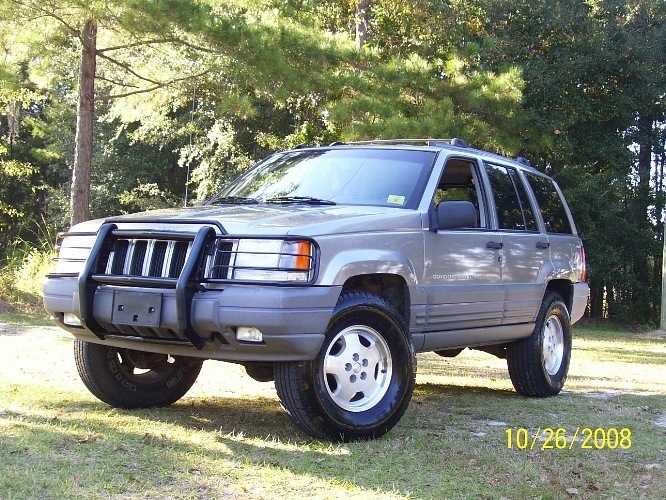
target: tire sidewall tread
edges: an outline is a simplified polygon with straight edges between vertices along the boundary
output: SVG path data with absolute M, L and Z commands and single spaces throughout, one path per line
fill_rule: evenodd
M 507 363 L 511 380 L 517 392 L 522 395 L 533 397 L 547 397 L 559 394 L 566 380 L 570 363 L 572 339 L 570 317 L 567 309 L 560 295 L 554 292 L 548 292 L 543 299 L 537 318 L 534 330 L 530 337 L 515 342 L 507 347 Z M 552 376 L 545 370 L 542 350 L 543 342 L 543 331 L 546 323 L 553 314 L 557 316 L 561 323 L 564 337 L 564 349 L 563 358 L 558 372 Z
M 117 359 L 118 348 L 84 341 L 76 339 L 74 345 L 75 363 L 81 380 L 91 393 L 102 401 L 112 406 L 129 409 L 167 406 L 175 402 L 185 395 L 195 382 L 201 370 L 203 361 L 189 358 L 176 358 L 169 376 L 154 382 L 128 379 L 121 371 Z

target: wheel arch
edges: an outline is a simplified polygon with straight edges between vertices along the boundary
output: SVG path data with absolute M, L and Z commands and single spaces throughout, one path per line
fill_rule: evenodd
M 572 311 L 572 303 L 573 299 L 572 284 L 570 281 L 563 279 L 554 279 L 549 281 L 544 292 L 544 297 L 548 292 L 553 292 L 559 294 L 563 301 L 570 315 Z
M 407 282 L 402 275 L 386 273 L 373 273 L 371 274 L 362 274 L 351 276 L 345 281 L 342 288 L 341 295 L 347 292 L 367 292 L 382 298 L 391 304 L 400 314 L 408 325 L 409 321 L 411 302 Z
M 323 272 L 318 279 L 318 284 L 333 285 L 344 285 L 349 279 L 359 275 L 384 274 L 401 276 L 408 285 L 414 285 L 418 282 L 417 273 L 411 258 L 422 258 L 422 246 L 418 250 L 408 249 L 404 252 L 392 250 L 367 248 L 339 251 L 326 261 L 322 262 Z

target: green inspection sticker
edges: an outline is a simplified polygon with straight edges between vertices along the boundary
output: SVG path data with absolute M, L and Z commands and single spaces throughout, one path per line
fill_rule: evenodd
M 389 195 L 387 201 L 388 203 L 395 204 L 404 205 L 405 200 L 405 196 L 393 195 Z

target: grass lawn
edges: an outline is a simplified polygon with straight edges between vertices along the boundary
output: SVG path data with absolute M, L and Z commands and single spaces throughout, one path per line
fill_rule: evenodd
M 207 361 L 198 381 L 185 397 L 170 408 L 128 411 L 110 408 L 90 395 L 76 375 L 71 336 L 39 321 L 4 315 L 0 317 L 0 498 L 292 498 L 403 498 L 480 497 L 484 498 L 579 497 L 666 498 L 666 340 L 600 328 L 575 328 L 573 360 L 565 391 L 552 399 L 530 399 L 519 396 L 512 389 L 504 361 L 480 352 L 466 350 L 457 358 L 442 358 L 433 354 L 419 355 L 417 386 L 410 406 L 400 423 L 380 440 L 340 445 L 317 441 L 297 431 L 280 406 L 271 383 L 253 382 L 238 365 Z

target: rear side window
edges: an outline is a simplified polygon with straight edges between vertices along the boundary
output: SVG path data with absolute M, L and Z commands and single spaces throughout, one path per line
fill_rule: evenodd
M 559 233 L 572 234 L 573 230 L 562 200 L 552 180 L 542 176 L 530 173 L 525 174 L 531 186 L 541 210 L 542 215 L 547 232 L 552 233 Z
M 488 176 L 491 184 L 497 212 L 498 229 L 537 231 L 537 224 L 524 187 L 517 173 L 514 169 L 496 165 L 486 164 Z

